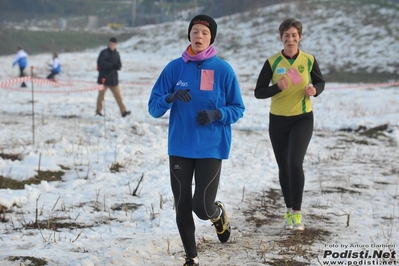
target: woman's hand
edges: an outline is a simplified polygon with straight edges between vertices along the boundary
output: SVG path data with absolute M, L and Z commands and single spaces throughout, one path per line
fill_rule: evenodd
M 305 95 L 308 96 L 312 96 L 316 95 L 316 89 L 312 86 L 306 86 L 304 92 Z
M 290 83 L 287 77 L 285 76 L 283 76 L 278 82 L 277 84 L 279 89 L 283 91 L 284 90 L 288 88 L 290 84 Z

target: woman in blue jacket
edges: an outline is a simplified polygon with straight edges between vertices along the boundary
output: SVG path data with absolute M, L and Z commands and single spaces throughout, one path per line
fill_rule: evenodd
M 192 211 L 201 219 L 206 220 L 210 219 L 214 225 L 220 242 L 226 242 L 229 238 L 231 229 L 224 205 L 219 201 L 215 201 L 220 177 L 222 160 L 228 158 L 230 150 L 232 133 L 230 126 L 241 118 L 245 109 L 236 76 L 231 66 L 217 56 L 215 48 L 211 45 L 216 37 L 217 25 L 214 19 L 206 15 L 197 15 L 191 21 L 188 28 L 188 38 L 190 44 L 180 57 L 170 62 L 163 70 L 154 86 L 148 103 L 149 113 L 156 118 L 162 117 L 169 110 L 168 150 L 170 170 L 171 185 L 176 207 L 176 220 L 178 228 L 186 254 L 186 265 L 199 265 L 195 237 L 195 226 Z M 195 181 L 195 190 L 192 194 L 192 181 L 194 175 Z

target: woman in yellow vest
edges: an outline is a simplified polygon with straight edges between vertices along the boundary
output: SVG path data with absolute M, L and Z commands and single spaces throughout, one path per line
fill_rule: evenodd
M 312 106 L 310 96 L 317 97 L 324 89 L 325 83 L 317 62 L 314 56 L 299 50 L 299 44 L 302 39 L 302 23 L 292 17 L 282 22 L 279 28 L 280 39 L 284 46 L 283 50 L 268 58 L 264 64 L 258 78 L 254 94 L 257 99 L 271 98 L 269 129 L 269 134 L 275 156 L 279 169 L 279 179 L 287 210 L 284 216 L 286 229 L 301 231 L 305 229 L 302 219 L 301 208 L 305 178 L 303 168 L 303 162 L 313 131 L 313 117 Z

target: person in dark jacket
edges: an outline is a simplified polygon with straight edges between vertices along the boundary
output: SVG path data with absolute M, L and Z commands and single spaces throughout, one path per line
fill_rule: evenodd
M 122 99 L 118 83 L 118 70 L 120 70 L 122 66 L 120 56 L 116 49 L 117 45 L 117 39 L 113 37 L 109 40 L 108 47 L 100 52 L 97 62 L 97 67 L 99 72 L 98 79 L 98 84 L 103 84 L 105 87 L 101 90 L 99 92 L 97 100 L 96 115 L 103 116 L 102 112 L 102 104 L 104 99 L 105 93 L 108 88 L 111 90 L 120 109 L 122 117 L 125 117 L 131 113 L 130 111 L 127 111 Z

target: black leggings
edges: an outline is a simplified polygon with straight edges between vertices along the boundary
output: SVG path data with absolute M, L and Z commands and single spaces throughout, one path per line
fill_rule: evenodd
M 54 79 L 55 75 L 57 75 L 57 73 L 52 71 L 51 72 L 47 77 L 47 79 Z
M 220 209 L 215 205 L 215 201 L 220 177 L 222 160 L 218 159 L 193 159 L 174 156 L 169 156 L 171 184 L 172 190 L 174 196 L 176 211 L 176 220 L 178 228 L 187 257 L 193 257 L 197 256 L 195 236 L 195 226 L 192 214 L 193 210 L 199 219 L 206 220 L 220 216 Z M 194 196 L 192 193 L 192 186 L 193 174 L 195 179 L 195 185 Z
M 25 67 L 20 67 L 20 77 L 24 77 L 25 76 L 24 73 Z M 25 82 L 23 82 L 22 85 L 25 86 L 26 86 Z
M 303 168 L 303 163 L 306 152 L 313 133 L 313 112 L 291 117 L 279 116 L 270 114 L 269 134 L 276 159 L 279 169 L 279 180 L 284 198 L 286 207 L 295 210 L 301 210 L 302 199 L 305 180 Z
M 24 71 L 25 67 L 20 67 L 20 77 L 24 77 Z

